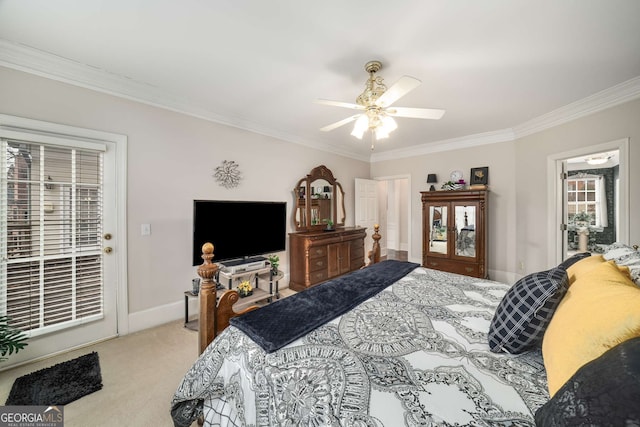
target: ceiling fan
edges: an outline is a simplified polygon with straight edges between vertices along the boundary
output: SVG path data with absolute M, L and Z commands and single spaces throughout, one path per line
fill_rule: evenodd
M 328 125 L 319 130 L 324 131 L 330 131 L 354 121 L 355 125 L 351 134 L 359 139 L 363 137 L 365 131 L 371 130 L 372 138 L 372 150 L 373 148 L 373 134 L 376 140 L 387 138 L 391 132 L 398 127 L 393 117 L 402 117 L 428 119 L 440 119 L 444 114 L 446 110 L 436 109 L 397 107 L 390 107 L 394 102 L 421 84 L 421 80 L 408 76 L 403 76 L 388 89 L 384 83 L 382 77 L 376 75 L 382 66 L 381 61 L 370 61 L 365 64 L 365 70 L 370 74 L 365 84 L 365 90 L 356 98 L 356 104 L 346 102 L 318 99 L 315 103 L 353 109 L 362 112 Z

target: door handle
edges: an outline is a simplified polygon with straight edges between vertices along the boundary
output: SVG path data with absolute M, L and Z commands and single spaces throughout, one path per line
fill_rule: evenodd
M 108 254 L 112 253 L 113 250 L 112 247 L 105 247 L 104 250 L 105 253 Z

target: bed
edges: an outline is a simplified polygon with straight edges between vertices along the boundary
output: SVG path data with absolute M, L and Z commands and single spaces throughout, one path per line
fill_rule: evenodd
M 537 348 L 515 355 L 491 352 L 487 343 L 487 332 L 496 308 L 511 285 L 429 269 L 408 262 L 382 261 L 233 319 L 206 348 L 182 380 L 172 400 L 171 413 L 175 426 L 187 426 L 200 417 L 205 425 L 228 426 L 400 426 L 430 425 L 435 426 L 535 426 L 534 414 L 549 398 L 541 350 Z M 386 282 L 377 279 L 386 275 Z

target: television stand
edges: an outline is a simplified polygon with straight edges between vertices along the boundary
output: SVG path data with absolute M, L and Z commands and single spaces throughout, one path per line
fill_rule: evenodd
M 256 301 L 267 299 L 270 303 L 274 296 L 279 299 L 279 281 L 283 276 L 281 272 L 276 275 L 271 274 L 271 266 L 269 265 L 263 268 L 235 273 L 231 273 L 227 271 L 219 270 L 217 276 L 218 285 L 226 286 L 229 290 L 234 288 L 234 281 L 236 285 L 245 280 L 253 281 L 253 293 L 251 300 Z M 259 281 L 269 281 L 269 293 L 259 288 Z M 275 281 L 275 294 L 273 287 Z

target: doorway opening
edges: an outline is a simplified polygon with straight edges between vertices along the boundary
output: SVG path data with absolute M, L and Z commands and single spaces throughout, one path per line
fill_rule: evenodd
M 627 165 L 628 151 L 628 139 L 623 139 L 554 155 L 549 158 L 549 170 L 552 174 L 548 182 L 552 183 L 549 193 L 550 197 L 549 210 L 549 265 L 556 264 L 578 252 L 601 253 L 609 245 L 615 242 L 628 242 L 628 169 Z
M 409 174 L 400 176 L 382 177 L 369 180 L 357 178 L 355 182 L 356 194 L 355 208 L 356 225 L 368 228 L 365 247 L 365 256 L 371 248 L 373 230 L 375 225 L 379 225 L 381 254 L 381 259 L 411 260 L 411 199 L 410 194 L 411 182 Z
M 410 223 L 409 218 L 410 212 L 409 179 L 405 177 L 400 177 L 380 180 L 378 186 L 380 195 L 378 208 L 381 226 L 384 230 L 386 235 L 386 240 L 382 246 L 383 250 L 383 259 L 406 261 L 409 259 L 410 237 L 409 229 Z

